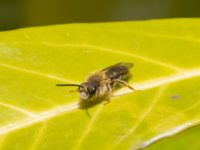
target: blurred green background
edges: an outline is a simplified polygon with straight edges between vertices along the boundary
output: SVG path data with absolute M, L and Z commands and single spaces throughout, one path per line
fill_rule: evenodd
M 111 21 L 134 20 L 140 20 L 158 18 L 166 18 L 189 17 L 200 17 L 200 0 L 0 0 L 0 30 L 6 30 L 13 29 L 30 26 L 36 26 L 56 24 L 70 23 L 85 22 L 102 22 Z

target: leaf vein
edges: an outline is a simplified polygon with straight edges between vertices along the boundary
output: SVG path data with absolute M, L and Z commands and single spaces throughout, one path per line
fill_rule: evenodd
M 88 124 L 86 128 L 80 137 L 76 147 L 75 146 L 75 150 L 79 150 L 79 149 L 81 145 L 84 141 L 92 129 L 92 127 L 100 114 L 102 112 L 103 108 L 104 105 L 100 105 L 97 109 L 93 116 L 92 117 L 92 118 Z
M 0 63 L 0 66 L 10 69 L 23 72 L 26 73 L 27 73 L 40 76 L 47 78 L 50 78 L 51 79 L 60 81 L 73 83 L 75 81 L 68 80 L 64 78 L 58 77 L 54 75 L 50 74 L 47 74 L 31 70 L 30 70 L 23 68 L 15 66 L 2 63 Z
M 143 113 L 138 121 L 123 135 L 125 136 L 123 136 L 115 143 L 114 148 L 115 148 L 119 145 L 124 141 L 124 139 L 128 138 L 130 135 L 134 134 L 134 133 L 136 130 L 145 119 L 151 112 L 155 106 L 158 101 L 158 99 L 159 101 L 161 97 L 166 87 L 167 86 L 164 86 L 160 88 L 158 93 L 157 93 L 148 107 L 144 113 Z
M 43 42 L 42 43 L 24 42 L 13 41 L 10 43 L 19 44 L 43 44 L 48 46 L 61 47 L 70 47 L 79 48 L 83 47 L 87 48 L 94 49 L 105 52 L 116 53 L 114 54 L 119 54 L 131 57 L 137 58 L 146 62 L 147 62 L 157 65 L 162 66 L 171 70 L 173 70 L 177 72 L 179 72 L 183 70 L 183 69 L 177 66 L 157 60 L 137 54 L 130 53 L 123 50 L 118 50 L 110 48 L 104 47 L 99 46 L 85 43 L 77 44 L 72 44 L 68 43 L 68 44 L 57 43 Z
M 48 122 L 46 121 L 43 123 L 42 124 L 37 134 L 37 137 L 36 137 L 34 142 L 33 143 L 30 148 L 30 150 L 36 150 L 38 145 L 39 145 L 41 139 L 44 134 L 46 129 L 48 125 Z
M 37 114 L 35 114 L 31 112 L 21 108 L 17 107 L 13 105 L 8 104 L 1 102 L 0 101 L 0 105 L 10 109 L 12 109 L 27 115 L 30 117 L 37 117 Z
M 187 122 L 175 127 L 176 128 L 173 128 L 165 132 L 159 134 L 150 139 L 149 140 L 144 142 L 137 147 L 132 149 L 136 150 L 140 150 L 145 148 L 153 144 L 153 143 L 157 142 L 162 139 L 169 137 L 171 137 L 185 130 L 199 125 L 200 123 L 200 121 L 198 120 L 194 121 Z
M 136 54 L 130 53 L 123 50 L 117 50 L 110 48 L 102 47 L 94 45 L 82 43 L 83 44 L 58 44 L 46 42 L 45 42 L 42 44 L 58 47 L 77 47 L 75 48 L 83 47 L 87 48 L 94 49 L 105 52 L 109 52 L 117 54 L 126 55 L 124 56 L 134 57 L 144 61 L 149 62 L 153 64 L 162 66 L 164 67 L 175 71 L 178 72 L 182 71 L 182 69 L 178 67 L 164 62 L 149 58 Z
M 3 126 L 5 127 L 0 128 L 0 136 L 1 134 L 5 134 L 7 133 L 24 127 L 27 126 L 43 121 L 58 115 L 74 110 L 80 107 L 78 105 L 77 103 L 73 103 L 71 104 L 67 104 L 61 107 L 56 108 L 52 110 L 46 111 L 39 114 L 41 115 L 38 115 L 38 117 L 31 118 L 27 118 L 23 120 L 19 121 L 16 122 L 11 124 L 12 125 Z

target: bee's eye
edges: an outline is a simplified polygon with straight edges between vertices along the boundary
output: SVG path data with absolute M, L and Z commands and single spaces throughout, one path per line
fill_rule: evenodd
M 91 95 L 95 94 L 96 90 L 96 87 L 92 85 L 91 85 L 89 86 L 88 87 L 88 91 L 90 95 Z

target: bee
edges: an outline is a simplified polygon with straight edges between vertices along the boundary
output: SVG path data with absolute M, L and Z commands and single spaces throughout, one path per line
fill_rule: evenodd
M 76 86 L 80 96 L 79 107 L 83 109 L 86 109 L 104 101 L 108 104 L 111 95 L 114 90 L 121 86 L 125 86 L 134 91 L 135 89 L 127 83 L 127 82 L 131 75 L 130 72 L 130 68 L 134 65 L 131 63 L 127 63 L 121 62 L 116 64 L 115 64 L 95 73 L 88 77 L 86 81 L 80 84 L 57 84 L 57 86 Z

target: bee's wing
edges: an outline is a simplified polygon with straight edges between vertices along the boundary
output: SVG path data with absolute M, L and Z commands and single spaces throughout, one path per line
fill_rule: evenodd
M 113 79 L 117 79 L 121 76 L 126 75 L 124 76 L 128 75 L 129 71 L 129 70 L 133 65 L 133 63 L 127 63 L 122 62 L 118 63 L 114 65 L 108 67 L 102 70 L 106 75 L 108 78 Z
M 114 68 L 122 66 L 123 67 L 130 68 L 135 64 L 131 63 L 119 62 L 121 63 L 118 63 L 103 69 L 102 71 L 106 71 L 111 69 Z

